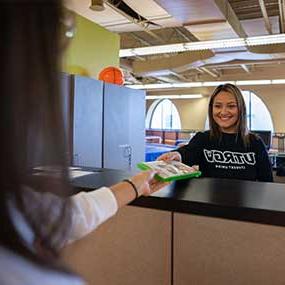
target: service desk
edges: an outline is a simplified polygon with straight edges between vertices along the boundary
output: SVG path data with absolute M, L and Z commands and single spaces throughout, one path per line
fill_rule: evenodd
M 113 218 L 83 240 L 76 243 L 66 250 L 65 255 L 69 263 L 86 277 L 90 284 L 151 284 L 160 285 L 213 284 L 285 284 L 284 266 L 285 262 L 285 189 L 284 184 L 205 178 L 179 181 L 170 185 L 149 197 L 141 197 L 123 209 Z M 129 176 L 127 172 L 114 170 L 100 169 L 91 174 L 74 179 L 73 184 L 77 190 L 90 190 L 104 185 L 108 186 Z M 109 271 L 107 279 L 103 273 Z

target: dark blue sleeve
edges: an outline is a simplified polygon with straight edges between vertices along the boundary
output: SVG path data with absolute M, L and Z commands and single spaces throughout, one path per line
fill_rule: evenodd
M 273 182 L 272 168 L 271 164 L 266 147 L 262 140 L 259 138 L 257 138 L 255 143 L 256 145 L 256 151 L 255 149 L 256 157 L 257 177 L 258 182 L 259 181 L 268 182 Z
M 182 162 L 190 166 L 195 165 L 200 165 L 201 161 L 202 153 L 205 142 L 205 133 L 199 132 L 190 140 L 190 142 L 186 145 L 181 147 L 176 150 L 180 153 L 182 158 Z

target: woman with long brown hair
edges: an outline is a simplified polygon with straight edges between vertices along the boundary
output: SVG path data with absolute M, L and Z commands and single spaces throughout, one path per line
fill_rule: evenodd
M 109 188 L 104 187 L 89 193 L 80 193 L 70 198 L 71 188 L 69 184 L 63 124 L 59 81 L 61 58 L 65 44 L 64 37 L 65 28 L 63 8 L 59 0 L 5 0 L 0 2 L 0 59 L 1 69 L 0 86 L 1 102 L 0 106 L 1 144 L 2 161 L 0 167 L 0 285 L 55 285 L 85 284 L 80 277 L 70 271 L 59 262 L 58 255 L 59 248 L 68 241 L 77 239 L 93 230 L 101 223 L 116 213 L 119 208 L 141 195 L 148 195 L 164 186 L 153 179 L 154 172 L 140 173 L 126 181 L 117 184 Z M 35 175 L 34 170 L 36 166 L 41 166 L 43 170 L 40 175 Z
M 271 166 L 265 146 L 261 139 L 248 131 L 246 121 L 246 106 L 241 91 L 235 85 L 229 84 L 224 84 L 217 87 L 214 91 L 210 99 L 208 109 L 209 124 L 210 130 L 203 132 L 198 132 L 187 145 L 179 148 L 175 151 L 161 155 L 157 160 L 177 160 L 189 165 L 199 165 L 202 175 L 208 177 L 224 178 L 265 181 L 273 182 Z

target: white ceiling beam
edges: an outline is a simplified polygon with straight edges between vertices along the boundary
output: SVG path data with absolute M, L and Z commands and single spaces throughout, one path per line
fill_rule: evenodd
M 220 75 L 212 71 L 205 67 L 200 67 L 195 69 L 199 70 L 197 69 L 199 69 L 206 73 L 214 78 L 218 78 L 219 76 Z
M 152 45 L 147 41 L 142 38 L 134 33 L 135 32 L 131 32 L 130 35 L 132 37 L 136 40 L 137 40 L 141 43 L 147 46 L 148 46 Z
M 156 79 L 166 83 L 177 83 L 177 80 L 175 79 L 170 78 L 166 76 L 154 76 Z
M 144 27 L 144 31 L 157 40 L 161 43 L 165 43 L 165 41 L 160 37 L 146 27 Z
M 187 81 L 187 79 L 185 78 L 186 77 L 172 70 L 170 70 L 170 73 L 175 76 L 179 79 L 183 81 Z
M 195 69 L 199 72 L 203 74 L 205 73 L 201 68 L 197 67 Z
M 244 64 L 242 64 L 240 65 L 243 70 L 247 73 L 251 73 L 250 70 L 248 66 Z
M 191 42 L 192 41 L 189 36 L 188 36 L 178 28 L 174 28 L 177 33 L 181 36 L 187 41 Z
M 285 33 L 285 18 L 284 20 L 285 16 L 285 1 L 283 0 L 278 0 L 279 11 L 280 17 L 280 27 L 281 33 Z
M 269 34 L 273 34 L 272 29 L 271 23 L 270 23 L 266 8 L 264 1 L 265 0 L 259 0 L 259 3 L 263 17 L 265 23 L 265 27 Z

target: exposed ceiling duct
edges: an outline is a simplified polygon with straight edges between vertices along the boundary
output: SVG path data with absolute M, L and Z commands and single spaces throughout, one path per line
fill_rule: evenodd
M 141 76 L 155 76 L 168 74 L 173 71 L 179 73 L 185 71 L 190 67 L 193 62 L 205 60 L 209 58 L 214 56 L 214 53 L 209 50 L 207 51 L 199 51 L 193 52 L 183 53 L 168 57 L 162 57 L 154 59 L 148 59 L 144 61 L 133 61 L 133 72 Z
M 134 22 L 140 24 L 145 26 L 143 27 L 147 27 L 150 25 L 159 26 L 159 25 L 149 20 L 130 7 L 126 2 L 127 1 L 117 0 L 107 0 L 106 3 L 108 5 L 123 15 L 127 18 Z
M 89 9 L 90 0 L 74 0 L 73 7 L 69 6 L 69 8 L 112 31 L 120 33 L 121 39 L 121 49 L 128 49 L 169 44 L 186 43 L 212 40 L 237 39 L 267 35 L 274 35 L 285 32 L 284 10 L 285 12 L 284 0 L 159 0 L 104 0 L 105 10 L 99 13 L 95 13 Z M 285 44 L 276 44 L 272 45 L 214 49 L 202 52 L 167 53 L 154 56 L 137 55 L 127 59 L 121 58 L 122 66 L 128 66 L 128 72 L 134 75 L 136 79 L 145 82 L 163 81 L 167 82 L 178 81 L 193 81 L 205 78 L 216 80 L 226 80 L 232 76 L 243 76 L 252 77 L 256 76 L 255 68 L 256 64 L 260 71 L 265 64 L 258 64 L 266 61 L 266 65 L 271 71 L 271 77 L 274 70 L 281 66 L 285 66 L 284 60 L 285 54 Z M 280 71 L 276 73 L 276 78 L 281 75 Z M 280 64 L 275 63 L 279 60 Z
M 159 25 L 147 19 L 135 11 L 123 1 L 121 0 L 109 0 L 107 1 L 106 2 L 106 6 L 107 5 L 130 21 L 139 26 L 147 33 L 157 40 L 161 43 L 165 42 L 157 35 L 152 31 L 149 28 L 150 25 L 159 26 Z

